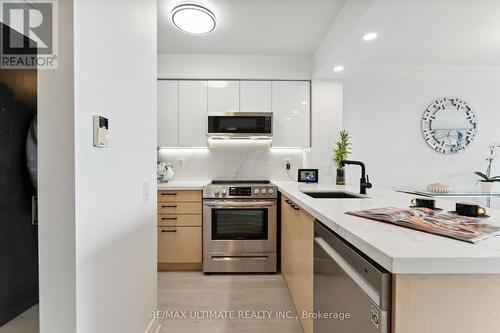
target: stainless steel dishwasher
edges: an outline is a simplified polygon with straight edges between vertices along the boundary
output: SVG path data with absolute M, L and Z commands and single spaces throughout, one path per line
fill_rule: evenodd
M 376 333 L 390 333 L 390 326 L 391 274 L 375 263 L 339 236 L 328 229 L 317 220 L 314 227 L 314 322 L 314 333 Z

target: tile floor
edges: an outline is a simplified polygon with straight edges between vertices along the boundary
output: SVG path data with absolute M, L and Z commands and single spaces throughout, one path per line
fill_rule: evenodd
M 18 316 L 1 327 L 0 328 L 0 333 L 35 333 L 39 332 L 39 314 L 38 305 L 34 306 Z
M 281 275 L 205 275 L 200 272 L 160 272 L 158 276 L 158 302 L 160 311 L 172 311 L 178 314 L 185 313 L 187 319 L 159 319 L 156 333 L 274 333 L 303 333 L 299 320 L 294 318 L 296 314 L 289 292 Z M 0 333 L 35 333 L 39 332 L 38 315 L 38 305 L 28 310 L 0 328 Z M 223 315 L 227 317 L 233 315 L 234 319 L 207 319 L 208 311 L 212 311 L 211 315 Z M 278 313 L 290 319 L 276 319 Z M 203 319 L 191 319 L 192 315 L 199 315 Z
M 289 292 L 281 275 L 204 275 L 200 272 L 163 272 L 158 274 L 159 306 L 160 311 L 185 311 L 187 319 L 159 319 L 160 333 L 193 333 L 197 332 L 210 333 L 302 333 L 302 329 L 298 320 L 293 318 L 296 314 Z M 226 317 L 232 315 L 234 319 L 191 319 L 192 315 L 208 316 L 205 311 L 215 311 L 211 314 L 220 315 L 224 310 Z M 276 319 L 277 314 L 284 314 L 288 319 Z M 257 315 L 261 319 L 255 319 Z

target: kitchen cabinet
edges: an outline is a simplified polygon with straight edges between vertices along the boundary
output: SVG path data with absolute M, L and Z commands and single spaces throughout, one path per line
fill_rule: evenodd
M 158 243 L 158 270 L 201 270 L 202 266 L 202 198 L 201 191 L 158 191 L 157 239 Z
M 207 81 L 208 91 L 208 101 L 207 112 L 211 113 L 214 112 L 239 112 L 240 108 L 240 94 L 239 96 L 240 82 L 238 81 Z
M 207 81 L 198 81 L 184 80 L 179 82 L 179 106 L 178 110 L 179 136 L 179 147 L 207 147 L 207 141 L 206 133 L 207 123 Z
M 392 313 L 391 333 L 440 333 L 444 332 L 463 333 L 477 332 L 486 333 L 498 333 L 500 325 L 500 290 L 499 286 L 500 274 L 394 274 L 393 278 Z
M 232 80 L 228 81 L 218 80 L 209 81 L 199 80 L 158 80 L 158 147 L 207 147 L 208 143 L 206 135 L 207 129 L 207 112 L 273 112 L 273 147 L 310 147 L 310 81 L 244 81 Z
M 313 313 L 313 259 L 314 225 L 314 218 L 286 197 L 282 195 L 281 204 L 281 272 L 286 282 L 291 295 L 301 323 L 305 333 L 312 333 L 313 329 L 313 320 L 300 317 L 302 312 Z
M 157 133 L 158 147 L 177 147 L 179 143 L 178 139 L 178 103 L 179 81 L 159 80 L 157 85 L 158 95 L 158 113 L 157 118 L 158 122 Z
M 202 236 L 200 227 L 158 227 L 158 262 L 161 263 L 180 264 L 201 263 L 202 258 L 201 239 Z
M 274 124 L 273 125 L 273 147 L 310 147 L 310 86 L 310 81 L 272 81 L 272 107 Z
M 272 112 L 272 85 L 271 81 L 240 81 L 240 111 L 245 112 Z

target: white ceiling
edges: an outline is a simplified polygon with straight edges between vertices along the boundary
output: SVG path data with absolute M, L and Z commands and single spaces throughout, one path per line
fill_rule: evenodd
M 429 72 L 452 69 L 456 72 L 480 68 L 490 71 L 494 68 L 500 74 L 500 0 L 200 0 L 203 4 L 212 9 L 218 18 L 218 26 L 213 33 L 203 36 L 195 36 L 182 33 L 172 26 L 169 15 L 171 8 L 182 0 L 159 0 L 158 17 L 158 53 L 215 54 L 249 54 L 310 55 L 313 66 L 313 76 L 317 78 L 343 78 L 355 74 L 374 72 L 415 72 L 425 69 Z M 372 31 L 379 32 L 379 38 L 369 43 L 362 41 L 362 34 Z M 332 68 L 337 65 L 346 67 L 343 73 L 333 73 Z
M 359 15 L 349 32 L 330 40 L 322 41 L 330 45 L 336 45 L 336 49 L 330 51 L 330 59 L 322 64 L 317 64 L 316 69 L 324 77 L 345 77 L 353 73 L 399 71 L 414 72 L 425 69 L 430 72 L 438 70 L 457 69 L 469 70 L 473 67 L 500 67 L 500 0 L 375 0 L 363 15 Z M 362 34 L 369 31 L 378 31 L 379 39 L 370 43 L 363 42 L 361 38 Z M 346 69 L 343 74 L 332 73 L 332 67 L 341 62 Z
M 207 35 L 197 36 L 184 33 L 174 27 L 170 18 L 171 9 L 184 0 L 158 0 L 158 54 L 176 53 L 199 54 L 272 54 L 295 55 L 312 55 L 341 8 L 345 0 L 200 0 L 196 2 L 204 5 L 212 10 L 217 18 L 217 26 L 214 32 Z
M 459 0 L 409 1 L 382 1 L 374 8 L 372 24 L 379 23 L 384 32 L 380 42 L 380 52 L 374 54 L 368 59 L 367 64 L 396 65 L 457 66 L 486 65 L 500 65 L 500 0 Z

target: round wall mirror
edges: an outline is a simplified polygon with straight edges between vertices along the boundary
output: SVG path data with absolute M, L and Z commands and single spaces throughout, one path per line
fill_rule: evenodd
M 476 115 L 468 104 L 464 101 L 458 98 L 443 98 L 435 101 L 428 106 L 422 117 L 422 133 L 425 140 L 432 149 L 443 154 L 454 154 L 464 150 L 474 139 L 477 134 L 478 128 L 477 119 Z

